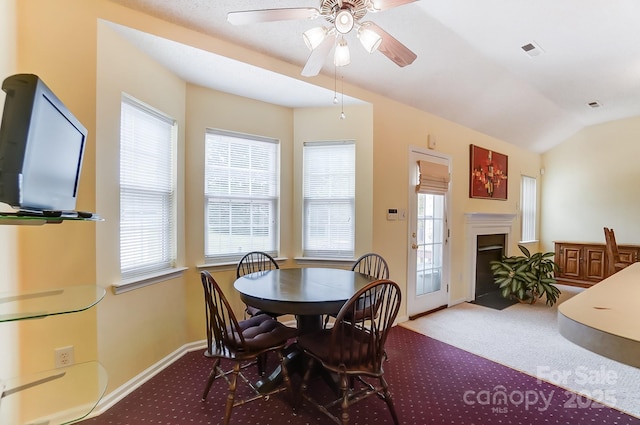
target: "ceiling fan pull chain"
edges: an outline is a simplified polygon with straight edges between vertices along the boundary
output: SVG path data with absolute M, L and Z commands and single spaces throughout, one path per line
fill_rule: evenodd
M 337 105 L 338 104 L 337 91 L 337 67 L 334 63 L 334 94 L 333 103 Z
M 341 100 L 342 98 L 341 106 L 341 110 L 340 119 L 343 120 L 347 117 L 346 116 L 344 110 L 344 79 L 342 73 L 341 74 Z

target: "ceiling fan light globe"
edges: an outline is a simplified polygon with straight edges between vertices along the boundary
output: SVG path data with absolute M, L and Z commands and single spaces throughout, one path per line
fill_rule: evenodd
M 303 33 L 303 39 L 307 47 L 312 51 L 321 44 L 323 40 L 327 37 L 328 32 L 325 27 L 315 27 L 308 30 Z
M 361 26 L 358 30 L 357 34 L 360 41 L 362 45 L 368 53 L 372 53 L 376 51 L 382 42 L 382 38 L 379 34 L 365 26 Z
M 347 43 L 342 38 L 336 46 L 334 54 L 334 64 L 337 66 L 347 66 L 350 62 L 350 54 Z
M 352 30 L 355 24 L 353 16 L 349 10 L 343 9 L 337 13 L 334 24 L 337 31 L 342 34 L 346 34 Z
M 381 9 L 381 5 L 379 0 L 371 0 L 369 6 L 368 10 L 372 12 L 379 12 Z

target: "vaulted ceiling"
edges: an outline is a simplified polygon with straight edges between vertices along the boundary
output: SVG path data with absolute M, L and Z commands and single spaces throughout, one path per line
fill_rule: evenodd
M 338 68 L 345 81 L 530 150 L 542 153 L 587 126 L 640 114 L 640 3 L 636 0 L 482 0 L 419 0 L 412 3 L 375 13 L 368 13 L 363 20 L 374 22 L 416 54 L 417 58 L 411 65 L 399 67 L 379 51 L 369 54 L 362 49 L 353 33 L 346 35 L 351 54 L 351 64 Z M 310 54 L 301 36 L 305 30 L 327 22 L 322 18 L 233 25 L 227 21 L 227 12 L 271 8 L 319 7 L 319 0 L 111 0 L 131 8 L 242 45 L 303 68 Z M 285 77 L 203 52 L 195 52 L 186 46 L 130 32 L 128 36 L 175 73 L 194 83 L 291 107 L 308 105 L 309 101 L 331 103 L 313 84 L 315 77 Z M 319 73 L 334 77 L 334 64 L 328 56 Z M 203 68 L 203 63 L 218 69 L 219 73 L 197 74 L 193 68 Z M 533 54 L 525 52 L 525 45 L 536 46 Z M 251 86 L 237 84 L 238 80 L 254 82 Z M 236 78 L 221 79 L 225 72 Z

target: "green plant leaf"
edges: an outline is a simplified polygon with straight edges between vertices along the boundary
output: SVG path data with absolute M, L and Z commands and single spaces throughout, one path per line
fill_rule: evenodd
M 528 259 L 531 255 L 529 251 L 526 247 L 522 245 L 518 245 L 519 248 Z
M 539 252 L 533 254 L 524 246 L 518 245 L 524 256 L 513 256 L 509 257 L 503 256 L 501 261 L 491 261 L 491 269 L 494 276 L 494 281 L 501 291 L 502 296 L 506 298 L 516 297 L 524 301 L 529 300 L 533 302 L 538 298 L 546 297 L 547 306 L 556 303 L 561 292 L 555 285 L 557 281 L 553 273 L 559 269 L 558 264 L 553 261 L 554 252 L 543 253 Z
M 501 294 L 503 298 L 510 298 L 510 296 L 512 293 L 508 287 L 502 290 Z

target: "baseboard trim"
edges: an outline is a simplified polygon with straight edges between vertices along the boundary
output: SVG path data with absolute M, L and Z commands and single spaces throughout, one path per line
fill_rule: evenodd
M 185 354 L 192 351 L 206 348 L 206 341 L 202 340 L 186 344 L 176 350 L 143 371 L 119 387 L 104 396 L 93 410 L 87 417 L 88 418 L 99 416 L 125 397 L 162 371 Z
M 409 316 L 409 320 L 413 320 L 441 310 L 445 309 L 449 306 L 445 305 L 440 306 L 430 310 L 413 315 Z

